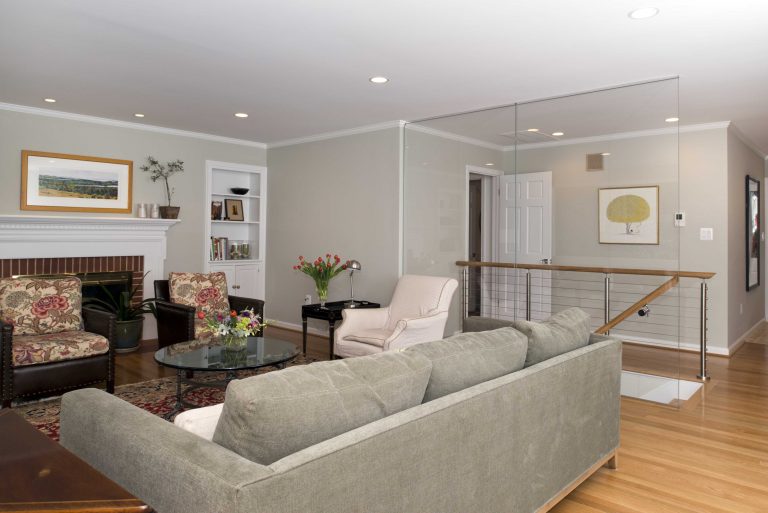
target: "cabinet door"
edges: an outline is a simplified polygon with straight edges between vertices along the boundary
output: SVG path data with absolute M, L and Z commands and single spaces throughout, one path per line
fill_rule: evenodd
M 226 265 L 210 264 L 209 268 L 210 272 L 222 272 L 226 275 L 227 289 L 228 295 L 240 295 L 236 287 L 237 283 L 237 279 L 235 269 L 237 268 L 233 265 Z
M 259 299 L 257 287 L 259 273 L 256 264 L 243 264 L 236 266 L 236 289 L 233 293 L 233 295 L 250 298 Z
M 256 291 L 254 296 L 251 297 L 258 299 L 265 300 L 265 279 L 264 266 L 263 262 L 257 262 L 255 265 L 257 272 Z

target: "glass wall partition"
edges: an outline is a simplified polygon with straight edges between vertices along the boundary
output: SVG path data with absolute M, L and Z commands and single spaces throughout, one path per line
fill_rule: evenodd
M 671 404 L 695 392 L 696 387 L 680 380 L 680 349 L 698 349 L 702 326 L 702 277 L 681 274 L 685 267 L 680 248 L 680 189 L 678 119 L 678 80 L 671 79 L 528 102 L 408 123 L 404 129 L 403 226 L 403 268 L 405 273 L 454 276 L 462 283 L 453 304 L 446 335 L 459 331 L 466 316 L 540 320 L 574 305 L 589 313 L 593 332 L 610 334 L 625 340 L 623 390 L 629 395 Z

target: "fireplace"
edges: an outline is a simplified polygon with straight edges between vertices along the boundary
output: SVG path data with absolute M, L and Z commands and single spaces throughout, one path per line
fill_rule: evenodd
M 140 293 L 141 289 L 141 277 L 139 272 L 138 283 L 135 283 L 135 277 L 133 272 L 129 271 L 108 271 L 104 272 L 65 273 L 53 274 L 12 275 L 15 277 L 24 277 L 57 278 L 69 276 L 76 276 L 81 280 L 82 290 L 82 296 L 85 304 L 87 299 L 94 298 L 111 303 L 109 297 L 110 295 L 117 300 L 120 295 L 124 292 L 129 292 L 136 284 L 139 288 L 132 301 L 134 305 L 140 303 L 142 298 Z

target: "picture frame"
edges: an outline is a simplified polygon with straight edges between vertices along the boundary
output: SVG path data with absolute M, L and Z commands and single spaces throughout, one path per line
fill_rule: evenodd
M 652 186 L 641 186 L 602 188 L 598 189 L 598 236 L 601 244 L 659 245 L 659 185 Z
M 222 208 L 223 206 L 221 201 L 211 201 L 211 220 L 222 220 Z
M 745 181 L 745 185 L 746 221 L 745 225 L 746 231 L 746 245 L 745 249 L 746 265 L 746 290 L 749 291 L 759 286 L 761 275 L 760 271 L 761 265 L 761 250 L 762 228 L 760 206 L 761 199 L 760 188 L 760 181 L 747 175 Z
M 27 150 L 23 150 L 21 156 L 22 166 L 20 210 L 71 212 L 130 213 L 133 209 L 132 204 L 132 187 L 133 161 L 126 160 Z
M 239 199 L 225 199 L 225 206 L 226 216 L 227 220 L 232 221 L 244 221 L 243 201 Z

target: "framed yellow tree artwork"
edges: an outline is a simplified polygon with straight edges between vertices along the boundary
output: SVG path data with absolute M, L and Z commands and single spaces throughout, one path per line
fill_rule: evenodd
M 636 187 L 602 188 L 598 190 L 598 221 L 599 243 L 604 244 L 642 244 L 659 245 L 659 186 L 636 186 Z

